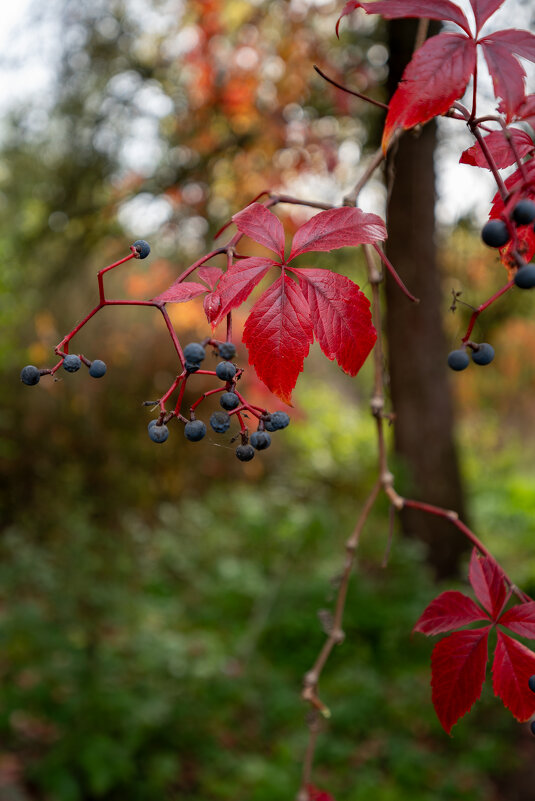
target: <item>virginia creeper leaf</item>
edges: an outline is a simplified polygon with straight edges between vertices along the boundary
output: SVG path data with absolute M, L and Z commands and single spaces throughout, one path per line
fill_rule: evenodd
M 470 563 L 469 576 L 470 582 L 479 601 L 495 620 L 500 613 L 506 598 L 507 592 L 505 583 L 503 573 L 497 564 L 490 558 L 479 556 L 477 551 L 474 547 Z
M 499 619 L 499 624 L 505 626 L 521 636 L 535 639 L 535 602 L 526 602 L 515 606 L 506 611 Z
M 529 689 L 528 682 L 531 675 L 535 674 L 535 654 L 525 646 L 498 630 L 497 635 L 497 642 L 492 673 L 493 673 L 493 690 L 518 721 L 526 721 L 535 711 L 535 694 Z
M 484 37 L 481 41 L 481 43 L 493 42 L 502 45 L 516 55 L 531 61 L 535 62 L 535 35 L 527 30 L 511 29 L 507 29 L 496 32 Z
M 307 790 L 309 797 L 309 801 L 335 801 L 334 797 L 330 794 L 311 785 L 307 785 Z
M 283 273 L 263 294 L 253 307 L 244 327 L 243 341 L 249 351 L 249 363 L 253 365 L 259 378 L 264 382 L 269 389 L 286 403 L 291 405 L 291 394 L 313 340 L 313 329 L 308 305 L 298 284 Z
M 418 49 L 403 73 L 402 80 L 391 99 L 384 129 L 382 146 L 385 152 L 394 132 L 399 128 L 407 129 L 424 122 L 447 111 L 453 102 L 462 96 L 475 67 L 476 61 L 476 45 L 473 39 L 460 34 L 442 33 L 426 41 L 422 47 Z
M 335 359 L 344 371 L 353 376 L 359 371 L 376 341 L 377 335 L 372 323 L 369 301 L 356 284 L 346 277 L 324 269 L 293 269 L 298 277 L 303 296 L 308 304 L 315 335 L 324 354 L 331 360 Z
M 447 591 L 442 593 L 428 605 L 412 630 L 428 635 L 428 636 L 450 631 L 478 620 L 490 620 L 482 609 L 476 605 L 472 599 L 458 591 Z
M 491 133 L 483 138 L 498 168 L 503 169 L 515 163 L 515 156 L 508 139 L 502 130 L 498 130 Z M 530 136 L 524 130 L 509 128 L 508 134 L 512 139 L 520 159 L 524 158 L 535 146 Z M 460 159 L 459 163 L 490 169 L 480 145 L 477 141 L 473 146 L 464 151 Z
M 217 317 L 221 306 L 221 298 L 217 292 L 210 292 L 205 297 L 203 301 L 203 305 L 206 316 L 209 323 L 213 324 Z
M 533 128 L 535 127 L 535 94 L 528 94 L 525 98 L 520 107 L 515 110 L 515 117 L 525 121 Z
M 278 218 L 263 205 L 259 203 L 254 203 L 232 217 L 232 220 L 236 223 L 238 230 L 260 244 L 273 251 L 283 259 L 285 242 L 284 231 L 282 224 Z
M 387 236 L 385 225 L 381 218 L 377 215 L 364 212 L 359 208 L 343 207 L 320 212 L 315 215 L 298 229 L 293 239 L 291 252 L 288 261 L 305 252 L 316 251 L 326 252 L 338 248 L 363 244 L 370 244 L 378 240 L 383 241 Z
M 438 718 L 445 731 L 449 734 L 454 724 L 471 709 L 476 700 L 480 697 L 485 677 L 487 658 L 487 644 L 490 627 L 455 632 L 438 642 L 433 649 L 431 662 L 432 666 L 432 699 Z
M 220 298 L 219 312 L 212 322 L 213 326 L 217 325 L 231 309 L 240 305 L 244 302 L 254 288 L 262 279 L 274 264 L 274 260 L 263 257 L 252 257 L 237 261 L 230 265 L 219 281 L 217 292 Z
M 204 285 L 193 282 L 175 282 L 166 290 L 158 296 L 152 299 L 159 302 L 185 302 L 206 292 L 208 288 Z
M 448 0 L 379 0 L 375 2 L 360 2 L 356 0 L 349 0 L 345 5 L 336 26 L 336 31 L 338 36 L 340 22 L 343 17 L 349 14 L 357 8 L 363 8 L 368 14 L 380 14 L 387 19 L 394 19 L 408 17 L 422 17 L 435 20 L 445 20 L 453 22 L 460 26 L 466 33 L 470 34 L 469 24 L 465 15 L 461 9 Z
M 504 3 L 504 0 L 470 0 L 471 5 L 474 13 L 477 31 L 479 31 L 488 18 Z
M 511 52 L 511 47 L 506 43 L 496 40 L 490 36 L 480 41 L 492 80 L 495 95 L 503 100 L 502 106 L 508 121 L 512 119 L 515 110 L 524 99 L 525 91 L 524 79 L 526 74 L 524 69 L 518 60 Z
M 212 266 L 201 266 L 197 271 L 198 277 L 202 280 L 213 290 L 219 280 L 223 274 L 223 272 L 220 268 Z

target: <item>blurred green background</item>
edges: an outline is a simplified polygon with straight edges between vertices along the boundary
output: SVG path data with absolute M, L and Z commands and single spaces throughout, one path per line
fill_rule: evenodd
M 374 429 L 366 408 L 371 386 L 369 365 L 352 381 L 314 349 L 297 388 L 291 426 L 249 464 L 238 463 L 224 437 L 210 435 L 200 444 L 187 443 L 177 425 L 162 449 L 148 440 L 146 426 L 151 414 L 141 403 L 164 392 L 176 370 L 171 346 L 159 316 L 149 309 L 106 309 L 81 333 L 75 349 L 109 364 L 106 378 L 94 382 L 85 371 L 27 388 L 18 379 L 23 364 L 52 365 L 54 346 L 97 299 L 95 271 L 126 254 L 133 238 L 147 237 L 154 251 L 147 261 L 130 263 L 109 279 L 114 296 L 151 298 L 209 247 L 216 230 L 265 187 L 290 188 L 298 195 L 338 202 L 376 141 L 382 117 L 324 86 L 311 70 L 313 61 L 329 65 L 334 75 L 350 69 L 354 85 L 381 98 L 387 56 L 376 21 L 362 20 L 335 42 L 336 3 L 222 0 L 147 3 L 56 1 L 33 18 L 26 35 L 37 49 L 44 36 L 53 37 L 51 90 L 12 110 L 3 123 L 0 157 L 1 339 L 2 395 L 0 445 L 2 522 L 0 573 L 0 801 L 232 801 L 271 801 L 295 797 L 307 737 L 306 710 L 299 697 L 301 681 L 323 643 L 321 610 L 332 608 L 346 540 L 375 475 Z M 424 607 L 438 591 L 418 544 L 396 537 L 388 568 L 380 567 L 388 536 L 388 508 L 381 500 L 365 529 L 347 604 L 345 643 L 333 653 L 322 678 L 321 694 L 333 713 L 319 740 L 314 781 L 340 801 L 490 801 L 533 797 L 533 741 L 485 687 L 483 699 L 447 738 L 430 705 L 429 642 L 410 632 Z M 525 591 L 535 593 L 533 414 L 534 362 L 533 299 L 508 297 L 485 315 L 485 337 L 497 345 L 496 367 L 459 380 L 459 442 L 474 528 Z M 443 230 L 444 313 L 452 286 L 482 300 L 503 283 L 502 269 L 483 251 L 468 219 L 453 232 Z M 208 335 L 200 300 L 170 309 L 184 343 Z M 318 261 L 351 276 L 366 289 L 365 269 L 348 250 Z M 249 396 L 272 408 L 282 408 L 248 373 Z M 460 310 L 447 322 L 454 343 L 468 312 Z M 304 218 L 293 208 L 281 213 L 290 232 Z M 380 203 L 383 189 L 373 183 L 368 200 Z

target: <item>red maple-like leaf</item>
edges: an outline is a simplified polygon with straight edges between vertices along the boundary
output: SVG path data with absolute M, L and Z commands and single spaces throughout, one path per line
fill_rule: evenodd
M 277 265 L 272 259 L 264 257 L 251 257 L 232 263 L 220 280 L 217 289 L 221 304 L 217 316 L 211 321 L 214 327 L 234 308 L 242 304 L 247 298 L 255 287 L 272 267 Z
M 197 271 L 198 277 L 206 283 L 212 290 L 216 287 L 217 283 L 223 274 L 223 272 L 220 268 L 212 266 L 201 266 Z
M 511 52 L 510 46 L 491 35 L 479 42 L 482 48 L 492 80 L 495 96 L 503 100 L 502 107 L 505 112 L 507 121 L 511 120 L 515 110 L 523 100 L 525 95 L 524 83 L 526 74 L 524 68 Z
M 284 253 L 285 239 L 283 226 L 279 219 L 273 214 L 262 204 L 255 202 L 240 212 L 234 215 L 232 219 L 237 226 L 239 231 L 244 234 L 273 251 L 284 260 Z
M 528 133 L 520 129 L 510 128 L 511 129 L 493 131 L 483 139 L 498 169 L 503 169 L 515 163 L 516 157 L 509 140 L 512 141 L 520 159 L 522 159 L 534 150 L 535 146 Z M 461 154 L 459 163 L 490 169 L 489 165 L 479 143 L 477 142 Z
M 503 0 L 470 0 L 475 15 L 476 31 L 473 36 L 466 17 L 459 7 L 445 0 L 380 0 L 372 3 L 350 0 L 344 7 L 337 24 L 337 31 L 341 19 L 359 7 L 370 13 L 378 13 L 388 19 L 411 17 L 438 19 L 454 22 L 463 30 L 464 34 L 441 33 L 427 40 L 416 52 L 406 68 L 401 81 L 390 102 L 383 135 L 382 149 L 386 151 L 393 134 L 399 128 L 408 129 L 446 112 L 454 101 L 463 95 L 470 78 L 475 72 L 477 61 L 476 49 L 478 45 L 482 48 L 491 75 L 496 96 L 502 99 L 502 106 L 509 121 L 524 98 L 525 72 L 518 58 L 525 58 L 535 62 L 535 36 L 528 31 L 509 29 L 477 39 L 479 31 L 484 22 L 502 5 Z
M 439 719 L 446 732 L 450 733 L 453 726 L 469 710 L 480 696 L 485 677 L 489 631 L 494 627 L 503 626 L 520 635 L 535 639 L 535 602 L 529 601 L 513 607 L 504 613 L 504 607 L 510 597 L 503 572 L 493 559 L 480 556 L 474 548 L 469 573 L 470 582 L 478 599 L 489 615 L 462 593 L 453 590 L 443 593 L 431 602 L 417 622 L 414 630 L 429 635 L 447 632 L 457 627 L 488 620 L 485 626 L 473 629 L 453 632 L 436 644 L 432 654 L 432 699 Z M 493 690 L 518 720 L 527 720 L 535 711 L 535 697 L 529 688 L 528 680 L 535 672 L 535 654 L 523 645 L 497 629 L 497 644 L 494 657 L 493 674 Z
M 340 20 L 358 8 L 363 8 L 367 13 L 380 14 L 387 19 L 395 19 L 409 17 L 422 17 L 435 20 L 445 20 L 453 22 L 460 26 L 466 33 L 470 33 L 469 23 L 463 11 L 457 6 L 448 0 L 377 0 L 377 2 L 360 2 L 356 0 L 349 0 L 345 5 L 336 26 L 336 31 L 338 36 Z
M 297 275 L 301 289 L 309 308 L 315 336 L 324 354 L 331 360 L 335 359 L 343 370 L 350 375 L 356 375 L 364 363 L 375 343 L 377 335 L 372 323 L 369 300 L 351 280 L 343 276 L 324 269 L 291 269 Z
M 446 591 L 433 600 L 428 606 L 416 624 L 413 630 L 429 636 L 450 631 L 462 626 L 481 620 L 490 620 L 483 610 L 475 604 L 473 600 L 459 591 Z
M 300 227 L 294 236 L 290 255 L 288 261 L 306 252 L 325 252 L 344 247 L 383 241 L 388 237 L 385 225 L 381 218 L 377 215 L 363 212 L 360 208 L 346 207 L 332 209 L 318 213 Z
M 291 394 L 315 335 L 324 353 L 350 375 L 356 375 L 376 342 L 376 332 L 372 323 L 369 301 L 356 284 L 347 278 L 325 269 L 290 268 L 298 279 L 299 284 L 287 275 L 288 264 L 293 258 L 310 251 L 324 252 L 343 247 L 374 243 L 387 237 L 385 224 L 377 215 L 365 213 L 361 209 L 346 207 L 319 212 L 296 231 L 288 260 L 284 257 L 285 232 L 278 218 L 262 204 L 254 202 L 233 217 L 239 231 L 276 253 L 278 258 L 260 257 L 239 258 L 228 266 L 224 274 L 219 268 L 203 266 L 198 269 L 198 275 L 207 285 L 177 281 L 155 300 L 162 302 L 182 302 L 205 292 L 204 311 L 213 329 L 235 308 L 243 303 L 272 267 L 279 270 L 280 276 L 256 301 L 245 324 L 243 340 L 249 351 L 249 359 L 261 380 L 286 403 L 291 404 Z
M 528 94 L 519 107 L 515 111 L 515 119 L 526 121 L 533 129 L 535 126 L 535 94 Z
M 158 296 L 152 299 L 155 301 L 163 303 L 164 302 L 186 302 L 206 292 L 207 288 L 205 285 L 192 282 L 176 282 Z
M 479 557 L 477 552 L 474 548 L 471 558 L 469 572 L 469 579 L 477 598 L 485 609 L 490 613 L 494 620 L 500 615 L 507 596 L 506 586 L 504 580 L 503 573 L 497 564 L 491 559 Z
M 309 801 L 335 801 L 334 797 L 326 791 L 319 789 L 312 785 L 307 785 L 307 790 L 309 797 Z
M 493 689 L 495 694 L 500 697 L 504 704 L 512 713 L 517 720 L 524 721 L 531 717 L 535 711 L 534 693 L 529 689 L 528 680 L 535 672 L 535 654 L 525 646 L 497 630 L 497 643 L 493 667 Z
M 476 25 L 476 30 L 479 31 L 487 20 L 504 2 L 504 0 L 470 0 L 471 6 L 474 14 Z
M 382 146 L 385 151 L 395 131 L 400 128 L 408 129 L 442 114 L 448 110 L 453 102 L 462 96 L 476 65 L 476 44 L 473 39 L 461 34 L 442 33 L 426 41 L 422 47 L 418 49 L 403 73 L 402 79 L 390 101 L 383 134 Z
M 485 678 L 487 658 L 487 644 L 490 627 L 486 628 L 455 632 L 437 643 L 432 651 L 432 700 L 439 719 L 445 731 L 449 734 L 454 724 L 471 709 L 476 700 L 480 697 Z
M 254 367 L 258 376 L 274 394 L 278 395 L 286 404 L 291 405 L 291 394 L 313 340 L 313 328 L 308 304 L 298 285 L 283 273 L 272 286 L 264 293 L 253 307 L 244 327 L 243 341 L 249 351 L 249 361 Z
M 343 371 L 355 376 L 375 343 L 376 333 L 372 323 L 369 302 L 356 284 L 345 277 L 324 269 L 289 268 L 298 277 L 298 285 L 285 272 L 292 259 L 308 251 L 324 252 L 343 247 L 375 242 L 386 238 L 386 229 L 380 217 L 355 208 L 343 207 L 320 212 L 300 227 L 294 236 L 290 256 L 285 260 L 283 251 L 278 251 L 281 261 L 259 257 L 247 258 L 232 264 L 216 286 L 221 305 L 211 321 L 216 326 L 230 310 L 243 302 L 271 267 L 281 269 L 282 275 L 259 299 L 252 309 L 244 330 L 244 341 L 249 351 L 249 359 L 262 381 L 286 403 L 291 403 L 291 394 L 315 334 L 322 349 L 329 359 L 336 359 Z M 283 247 L 284 235 L 274 222 L 275 215 L 259 203 L 254 203 L 234 217 L 240 231 L 261 244 L 272 243 L 272 248 Z

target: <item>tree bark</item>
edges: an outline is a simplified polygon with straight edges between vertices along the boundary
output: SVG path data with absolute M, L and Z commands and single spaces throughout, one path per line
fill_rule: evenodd
M 388 275 L 386 281 L 387 317 L 386 321 L 391 394 L 395 419 L 395 451 L 408 477 L 406 492 L 420 500 L 457 511 L 462 519 L 466 520 L 463 494 L 454 439 L 453 405 L 446 362 L 447 350 L 442 317 L 447 300 L 441 290 L 435 242 L 435 188 L 434 157 L 436 142 L 436 126 L 433 120 L 418 132 L 405 133 L 387 160 L 390 194 L 387 211 L 388 227 L 387 254 L 412 293 L 420 299 L 419 305 L 411 304 Z M 401 515 L 404 534 L 423 540 L 428 546 L 428 560 L 440 578 L 457 573 L 460 558 L 467 547 L 466 539 L 448 522 L 407 508 Z M 390 65 L 389 88 L 392 95 L 413 52 L 418 22 L 403 19 L 389 24 Z

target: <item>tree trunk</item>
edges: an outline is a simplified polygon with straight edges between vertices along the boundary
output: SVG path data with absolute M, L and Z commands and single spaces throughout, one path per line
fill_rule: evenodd
M 420 131 L 404 133 L 388 160 L 387 167 L 391 189 L 387 212 L 389 236 L 387 243 L 388 256 L 411 292 L 420 299 L 419 305 L 411 304 L 388 275 L 386 282 L 387 314 L 386 327 L 388 343 L 391 394 L 395 420 L 395 447 L 398 458 L 408 475 L 407 492 L 417 499 L 456 511 L 465 520 L 463 495 L 453 434 L 453 412 L 448 370 L 446 364 L 447 352 L 442 317 L 447 300 L 442 294 L 436 257 L 434 205 L 435 201 L 434 155 L 436 142 L 436 125 L 432 121 Z M 402 512 L 403 533 L 425 541 L 429 548 L 429 561 L 440 578 L 456 573 L 461 554 L 466 550 L 467 542 L 448 521 L 408 509 Z M 390 65 L 389 89 L 392 94 L 413 51 L 417 27 L 413 19 L 389 23 Z

